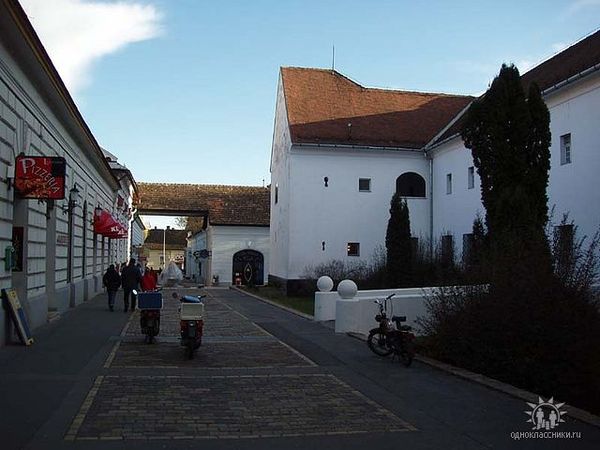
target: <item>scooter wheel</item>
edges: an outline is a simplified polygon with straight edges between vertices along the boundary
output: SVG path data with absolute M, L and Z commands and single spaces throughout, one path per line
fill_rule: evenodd
M 189 360 L 193 359 L 194 355 L 194 349 L 193 345 L 187 345 L 185 350 L 186 356 Z

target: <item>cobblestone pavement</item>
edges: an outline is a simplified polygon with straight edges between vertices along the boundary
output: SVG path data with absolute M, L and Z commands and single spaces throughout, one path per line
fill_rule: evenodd
M 341 382 L 332 375 L 316 374 L 312 375 L 265 375 L 190 377 L 104 377 L 77 435 L 79 439 L 115 439 L 200 438 L 204 439 L 287 436 L 402 431 L 409 431 L 412 427 Z
M 194 359 L 187 360 L 178 342 L 179 328 L 179 302 L 171 297 L 172 290 L 164 290 L 160 333 L 154 344 L 145 344 L 139 326 L 139 312 L 133 313 L 104 365 L 105 371 L 96 380 L 64 437 L 65 441 L 179 439 L 218 439 L 355 434 L 408 431 L 415 430 L 412 426 L 366 397 L 292 348 L 273 336 L 218 298 L 218 291 L 209 294 L 205 301 L 204 340 Z M 311 368 L 318 373 L 296 373 L 300 368 Z M 148 369 L 161 370 L 161 375 L 148 374 Z M 257 369 L 268 372 L 258 374 L 244 371 Z M 200 291 L 185 291 L 189 295 L 196 295 Z M 207 374 L 206 369 L 212 370 L 214 374 Z

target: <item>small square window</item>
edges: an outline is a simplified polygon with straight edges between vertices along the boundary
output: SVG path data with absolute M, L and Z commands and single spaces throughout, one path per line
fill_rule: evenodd
M 369 178 L 359 178 L 359 191 L 362 192 L 370 192 L 371 190 L 371 179 Z
M 561 163 L 561 165 L 570 164 L 571 162 L 571 135 L 570 133 L 563 135 L 560 138 Z
M 446 194 L 452 194 L 452 174 L 450 173 L 446 175 Z
M 347 255 L 350 256 L 360 256 L 360 243 L 348 243 L 347 246 Z
M 475 177 L 474 172 L 474 168 L 475 167 L 472 166 L 468 167 L 468 189 L 473 189 L 475 184 L 474 179 Z

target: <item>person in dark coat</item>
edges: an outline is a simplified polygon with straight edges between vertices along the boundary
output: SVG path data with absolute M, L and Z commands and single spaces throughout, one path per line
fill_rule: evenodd
M 115 268 L 115 267 L 112 263 L 108 268 L 106 272 L 103 277 L 103 285 L 107 288 L 109 310 L 112 311 L 114 310 L 114 305 L 116 297 L 116 294 L 121 284 L 121 277 Z
M 124 313 L 129 309 L 129 298 L 131 295 L 131 311 L 134 311 L 136 306 L 136 296 L 131 292 L 135 289 L 139 289 L 139 285 L 141 278 L 140 270 L 136 266 L 134 258 L 131 258 L 128 265 L 124 267 L 121 274 L 122 284 L 124 292 Z

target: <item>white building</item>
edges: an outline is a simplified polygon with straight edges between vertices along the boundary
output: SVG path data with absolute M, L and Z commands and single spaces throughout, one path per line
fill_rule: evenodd
M 125 260 L 127 248 L 116 243 L 122 239 L 111 239 L 95 232 L 95 210 L 104 211 L 118 218 L 115 208 L 121 187 L 111 170 L 95 138 L 86 124 L 23 11 L 16 0 L 0 2 L 0 251 L 4 257 L 12 247 L 18 263 L 10 268 L 6 260 L 0 267 L 0 288 L 16 288 L 31 329 L 46 323 L 49 313 L 58 313 L 88 300 L 102 289 L 102 274 L 112 257 Z M 22 153 L 28 156 L 64 158 L 66 166 L 65 177 L 65 198 L 58 200 L 36 200 L 15 192 L 16 157 Z M 5 329 L 9 326 L 4 309 L 0 309 L 0 345 L 5 341 Z
M 269 229 L 269 188 L 244 186 L 234 186 L 183 184 L 139 183 L 140 195 L 139 211 L 148 215 L 168 215 L 190 217 L 202 216 L 201 230 L 193 232 L 187 239 L 186 260 L 186 275 L 199 283 L 210 285 L 229 285 L 235 283 L 236 273 L 243 285 L 249 282 L 259 285 L 268 281 L 270 248 Z
M 282 68 L 279 80 L 271 160 L 271 244 L 270 281 L 281 284 L 292 291 L 302 285 L 302 276 L 308 267 L 332 260 L 369 259 L 377 247 L 384 245 L 391 197 L 397 189 L 408 199 L 413 237 L 421 239 L 441 238 L 454 246 L 460 256 L 464 239 L 468 240 L 477 212 L 483 213 L 479 181 L 469 150 L 465 148 L 459 134 L 461 119 L 473 99 L 465 96 L 420 93 L 366 88 L 332 70 L 296 68 Z M 549 205 L 556 205 L 555 221 L 568 211 L 582 234 L 592 235 L 600 224 L 600 186 L 596 174 L 600 172 L 600 32 L 597 32 L 536 67 L 523 76 L 523 83 L 538 82 L 550 111 L 552 136 Z

